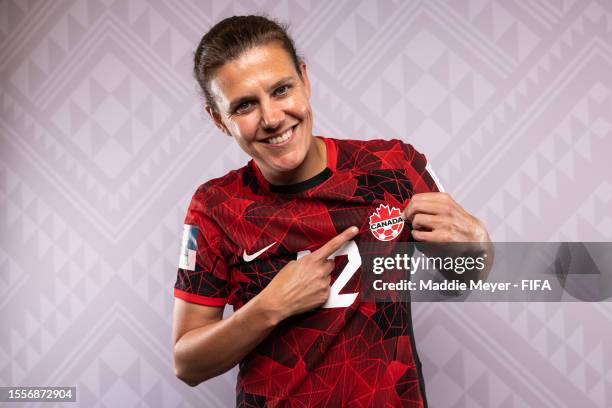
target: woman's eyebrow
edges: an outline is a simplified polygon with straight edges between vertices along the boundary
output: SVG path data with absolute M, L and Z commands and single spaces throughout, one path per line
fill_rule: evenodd
M 268 88 L 269 93 L 271 91 L 272 91 L 279 86 L 293 80 L 293 77 L 291 76 L 287 76 L 277 81 L 272 85 Z
M 230 111 L 234 109 L 239 105 L 244 102 L 251 102 L 256 100 L 256 96 L 246 95 L 237 98 L 236 100 L 230 102 L 229 107 Z M 271 92 L 279 86 L 290 82 L 294 80 L 294 77 L 290 76 L 286 76 L 275 82 L 275 83 L 268 87 L 268 92 Z

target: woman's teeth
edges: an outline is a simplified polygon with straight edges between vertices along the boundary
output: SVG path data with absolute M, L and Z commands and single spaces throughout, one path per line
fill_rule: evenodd
M 288 140 L 291 136 L 293 130 L 293 126 L 292 128 L 290 128 L 286 131 L 280 136 L 268 139 L 265 141 L 269 144 L 278 144 Z

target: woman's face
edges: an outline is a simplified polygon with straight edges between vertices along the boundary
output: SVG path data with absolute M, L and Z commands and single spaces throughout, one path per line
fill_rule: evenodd
M 312 160 L 307 160 L 316 150 L 312 135 L 312 113 L 309 101 L 311 91 L 305 65 L 301 63 L 301 78 L 288 54 L 279 44 L 272 43 L 249 49 L 236 59 L 229 62 L 218 69 L 210 84 L 210 88 L 216 104 L 216 110 L 207 106 L 207 111 L 221 130 L 234 138 L 242 149 L 253 158 L 266 178 L 273 183 L 292 182 L 295 175 L 304 171 L 302 167 Z

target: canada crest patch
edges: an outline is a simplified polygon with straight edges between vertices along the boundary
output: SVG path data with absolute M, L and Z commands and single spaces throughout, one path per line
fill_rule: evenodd
M 398 237 L 402 231 L 404 226 L 404 219 L 402 218 L 400 209 L 383 204 L 380 204 L 378 208 L 369 216 L 370 229 L 375 238 L 382 241 L 390 241 Z

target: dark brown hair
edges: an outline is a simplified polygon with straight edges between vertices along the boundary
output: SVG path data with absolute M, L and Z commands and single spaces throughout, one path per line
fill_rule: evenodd
M 235 16 L 224 19 L 212 27 L 201 39 L 194 56 L 194 75 L 202 90 L 207 104 L 216 110 L 212 95 L 209 88 L 209 84 L 215 74 L 216 69 L 237 58 L 243 53 L 251 48 L 273 42 L 278 42 L 291 58 L 298 73 L 301 77 L 299 65 L 300 60 L 295 49 L 294 43 L 287 33 L 288 26 L 275 21 L 265 16 L 249 15 L 247 16 Z

